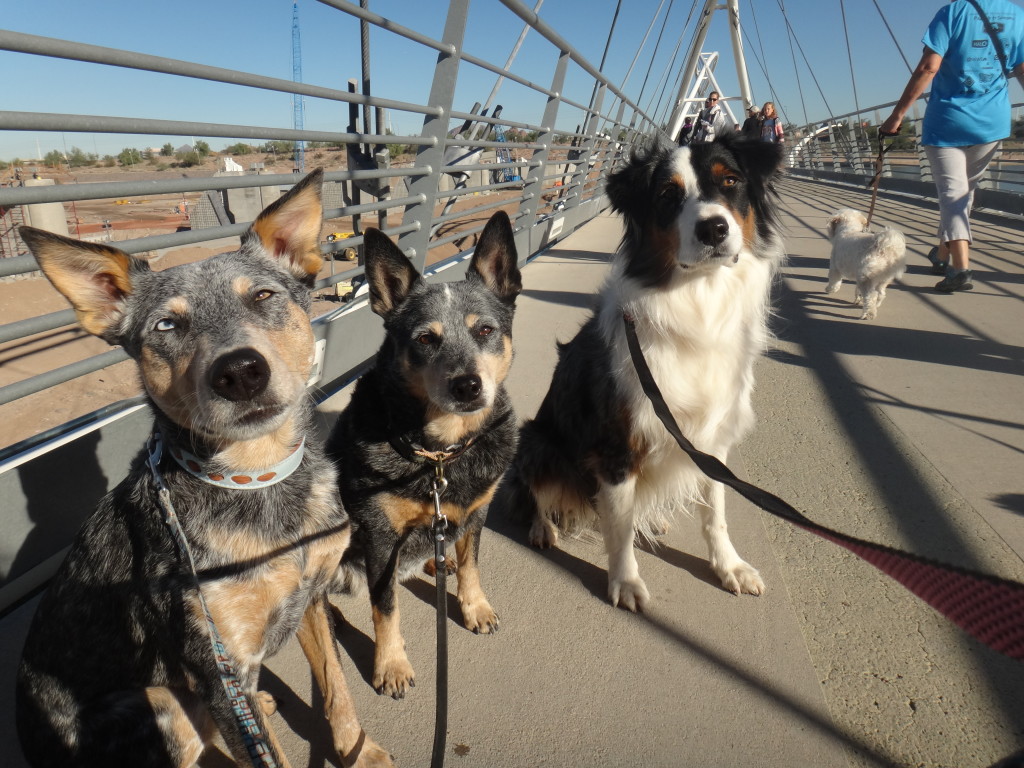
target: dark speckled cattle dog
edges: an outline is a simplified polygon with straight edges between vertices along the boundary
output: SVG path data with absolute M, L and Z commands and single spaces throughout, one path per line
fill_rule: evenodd
M 330 621 L 327 590 L 351 535 L 350 524 L 338 498 L 333 468 L 319 447 L 304 440 L 312 414 L 305 387 L 313 359 L 313 339 L 308 318 L 310 291 L 320 266 L 321 173 L 317 170 L 262 213 L 243 236 L 241 250 L 154 273 L 146 262 L 108 246 L 85 243 L 24 227 L 21 234 L 51 281 L 71 302 L 85 330 L 123 348 L 137 362 L 163 451 L 142 451 L 127 478 L 105 497 L 85 524 L 39 606 L 26 642 L 17 682 L 17 728 L 26 755 L 33 766 L 192 766 L 219 729 L 237 764 L 251 766 L 249 751 L 218 671 L 194 576 L 176 547 L 155 492 L 161 475 L 193 556 L 208 610 L 248 699 L 262 745 L 282 767 L 287 765 L 263 712 L 273 702 L 256 691 L 261 663 L 296 632 L 324 697 L 334 743 L 345 765 L 388 766 L 391 758 L 361 732 L 346 685 Z
M 509 216 L 500 212 L 493 216 L 483 231 L 464 282 L 427 284 L 400 250 L 377 230 L 367 230 L 365 242 L 367 276 L 372 310 L 384 318 L 386 337 L 372 369 L 360 379 L 327 444 L 328 454 L 337 460 L 342 498 L 354 524 L 353 542 L 339 575 L 346 585 L 354 574 L 366 573 L 376 640 L 373 685 L 377 691 L 400 699 L 415 681 L 399 628 L 395 583 L 434 565 L 430 526 L 434 513 L 431 484 L 436 468 L 425 456 L 436 451 L 451 456 L 443 465 L 448 487 L 441 499 L 457 561 L 458 596 L 465 626 L 477 633 L 494 633 L 500 622 L 481 588 L 478 565 L 479 536 L 493 492 L 516 450 L 516 420 L 503 383 L 512 361 L 513 304 L 522 287 Z

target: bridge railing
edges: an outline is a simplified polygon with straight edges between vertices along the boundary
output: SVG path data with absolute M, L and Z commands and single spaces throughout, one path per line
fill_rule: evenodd
M 895 101 L 794 128 L 787 133 L 788 163 L 792 174 L 833 182 L 863 186 L 874 177 L 878 152 L 877 127 L 890 114 Z M 884 156 L 880 189 L 915 196 L 934 198 L 935 189 L 929 161 L 919 141 L 926 101 L 923 96 L 912 108 L 904 122 L 900 137 L 885 140 L 895 144 Z M 974 206 L 1017 216 L 1024 216 L 1024 139 L 1011 139 L 1005 141 L 982 181 Z M 1012 113 L 1019 120 L 1024 104 L 1013 104 Z
M 325 218 L 332 229 L 354 234 L 322 243 L 326 267 L 315 287 L 327 309 L 313 320 L 318 346 L 317 395 L 329 395 L 352 379 L 376 351 L 382 333 L 360 290 L 362 263 L 337 262 L 334 256 L 360 250 L 363 226 L 371 222 L 393 237 L 418 268 L 437 280 L 453 279 L 464 271 L 467 249 L 491 212 L 502 207 L 512 215 L 520 258 L 525 260 L 605 209 L 603 186 L 608 170 L 636 138 L 657 132 L 656 123 L 565 40 L 518 0 L 503 0 L 509 26 L 529 25 L 553 63 L 543 83 L 534 83 L 501 64 L 467 50 L 467 29 L 481 27 L 466 0 L 448 2 L 442 34 L 435 39 L 345 0 L 319 0 L 341 32 L 335 39 L 358 45 L 361 33 L 372 33 L 373 51 L 425 63 L 432 75 L 419 101 L 400 98 L 386 85 L 359 93 L 354 80 L 338 84 L 336 72 L 306 72 L 307 83 L 75 41 L 0 29 L 0 49 L 11 68 L 30 67 L 40 58 L 71 61 L 79 69 L 99 72 L 132 71 L 170 93 L 187 93 L 190 82 L 218 83 L 225 101 L 250 99 L 255 92 L 347 106 L 349 119 L 342 124 L 303 128 L 162 119 L 130 115 L 63 114 L 56 94 L 50 112 L 35 111 L 9 97 L 0 111 L 0 131 L 148 137 L 170 137 L 216 139 L 238 142 L 294 142 L 293 173 L 265 173 L 258 167 L 214 175 L 171 169 L 143 173 L 138 166 L 116 179 L 87 184 L 84 173 L 69 183 L 54 184 L 24 176 L 0 188 L 0 281 L 44 280 L 17 235 L 17 225 L 26 222 L 89 239 L 112 240 L 119 249 L 154 261 L 185 247 L 227 251 L 264 205 L 297 180 L 301 164 L 325 166 Z M 65 309 L 25 316 L 0 326 L 0 359 L 23 361 L 47 346 L 61 364 L 18 378 L 10 364 L 0 383 L 0 493 L 0 617 L 50 578 L 78 527 L 100 497 L 122 477 L 151 427 L 142 394 L 115 402 L 87 400 L 82 413 L 73 412 L 69 393 L 84 376 L 134 377 L 119 348 L 73 358 L 74 312 Z M 82 208 L 105 201 L 131 203 L 160 196 L 182 201 L 191 218 L 175 231 L 148 233 L 142 220 L 126 235 L 107 220 L 95 234 L 83 234 Z M 496 116 L 496 104 L 473 104 L 500 77 L 514 91 L 516 107 Z M 385 129 L 388 124 L 420 126 L 401 135 Z M 495 149 L 508 150 L 509 162 L 496 162 Z M 20 433 L 26 411 L 39 417 Z M 397 146 L 408 148 L 411 158 L 392 156 Z M 495 127 L 502 126 L 502 141 L 490 140 Z M 170 99 L 166 111 L 175 115 L 177 103 Z M 66 415 L 53 425 L 54 412 Z

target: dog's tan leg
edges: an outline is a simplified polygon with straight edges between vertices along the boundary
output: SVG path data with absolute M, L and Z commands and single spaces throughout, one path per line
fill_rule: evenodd
M 184 768 L 193 766 L 216 733 L 216 726 L 205 705 L 197 695 L 191 692 L 161 687 L 151 687 L 144 690 L 145 697 L 156 718 L 157 725 L 163 737 L 172 764 Z
M 765 586 L 756 568 L 742 560 L 736 551 L 729 537 L 725 517 L 725 490 L 721 483 L 706 480 L 703 485 L 703 497 L 706 501 L 698 503 L 701 515 L 704 536 L 709 550 L 710 565 L 721 581 L 724 588 L 736 594 L 747 593 L 760 596 L 765 590 Z
M 353 702 L 344 676 L 325 595 L 321 595 L 312 600 L 304 615 L 297 634 L 300 644 L 323 696 L 326 717 L 331 727 L 334 744 L 345 766 L 358 766 L 362 768 L 382 768 L 393 764 L 389 754 L 366 735 L 360 727 Z
M 478 561 L 479 531 L 473 530 L 468 532 L 456 542 L 456 552 L 459 565 L 457 573 L 458 595 L 465 627 L 475 633 L 489 634 L 497 631 L 499 627 L 499 618 L 489 603 L 481 586 Z
M 403 698 L 407 690 L 415 685 L 415 674 L 406 654 L 404 641 L 400 629 L 400 617 L 396 594 L 393 610 L 386 614 L 375 606 L 372 610 L 372 616 L 375 634 L 375 650 L 373 686 L 377 692 L 389 695 L 396 699 Z

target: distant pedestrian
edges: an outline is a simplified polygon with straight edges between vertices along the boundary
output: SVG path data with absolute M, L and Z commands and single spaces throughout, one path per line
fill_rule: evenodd
M 760 136 L 763 141 L 780 144 L 784 144 L 784 133 L 781 120 L 776 113 L 774 102 L 768 101 L 763 105 L 760 116 Z
M 920 142 L 924 147 L 938 191 L 940 219 L 937 248 L 928 254 L 935 274 L 946 274 L 934 288 L 949 293 L 973 288 L 968 249 L 972 241 L 969 216 L 975 190 L 1004 138 L 1010 135 L 1011 118 L 1007 76 L 1012 75 L 1024 86 L 1024 10 L 1008 0 L 955 0 L 939 10 L 923 36 L 924 52 L 891 115 L 878 127 L 882 134 L 895 134 L 911 105 L 931 86 L 931 91 L 924 117 Z
M 719 103 L 720 97 L 718 91 L 711 91 L 705 102 L 705 106 L 698 115 L 697 126 L 693 141 L 699 143 L 714 141 L 716 136 L 724 132 L 726 128 L 726 122 L 724 113 Z
M 680 130 L 678 137 L 678 146 L 684 146 L 689 144 L 692 137 L 693 125 L 693 119 L 689 117 L 686 117 L 683 125 Z
M 748 115 L 743 124 L 740 131 L 741 135 L 745 138 L 755 139 L 760 137 L 761 126 L 760 125 L 760 111 L 756 105 L 751 105 L 748 109 Z

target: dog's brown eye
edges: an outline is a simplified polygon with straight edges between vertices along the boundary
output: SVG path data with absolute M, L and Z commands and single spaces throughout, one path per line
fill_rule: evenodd
M 254 299 L 258 302 L 262 301 L 274 295 L 272 291 L 264 289 L 256 293 Z
M 433 344 L 435 340 L 434 334 L 430 333 L 424 333 L 417 337 L 417 342 L 425 346 Z
M 722 182 L 722 186 L 728 188 L 734 187 L 739 184 L 740 180 L 737 176 L 730 176 L 725 177 Z
M 666 184 L 659 192 L 659 197 L 664 199 L 667 198 L 677 198 L 681 195 L 681 190 L 679 186 L 675 184 Z
M 477 331 L 477 335 L 484 337 L 488 336 L 494 331 L 493 327 L 486 325 L 480 327 Z

